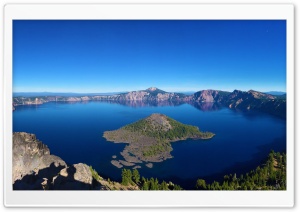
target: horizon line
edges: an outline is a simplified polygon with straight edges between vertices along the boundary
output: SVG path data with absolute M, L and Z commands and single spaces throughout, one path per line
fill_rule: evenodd
M 85 92 L 67 91 L 14 91 L 11 93 L 56 93 L 81 94 L 92 94 L 111 93 L 120 93 L 138 91 L 143 91 L 153 87 L 150 87 L 146 89 L 139 89 L 127 91 L 101 91 Z M 195 93 L 200 91 L 209 90 L 224 91 L 229 92 L 233 92 L 234 90 L 247 91 L 253 90 L 254 91 L 263 92 L 261 93 L 270 92 L 279 92 L 286 93 L 286 91 L 275 90 L 261 91 L 253 89 L 246 90 L 236 89 L 231 90 L 231 91 L 227 89 L 221 90 L 223 89 L 210 89 L 212 88 L 206 89 L 195 90 L 179 91 L 166 91 L 167 89 L 166 90 L 155 87 L 154 88 L 170 93 L 178 93 L 195 92 Z

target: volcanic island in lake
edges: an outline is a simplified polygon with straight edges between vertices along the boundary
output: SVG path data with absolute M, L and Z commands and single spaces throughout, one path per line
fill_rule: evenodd
M 145 118 L 133 123 L 112 131 L 105 131 L 103 137 L 112 142 L 117 143 L 126 143 L 128 144 L 120 154 L 124 157 L 125 160 L 112 160 L 111 163 L 120 169 L 124 166 L 135 166 L 132 168 L 141 168 L 137 164 L 145 162 L 147 167 L 151 168 L 154 165 L 150 162 L 160 162 L 173 157 L 170 153 L 172 149 L 170 142 L 172 142 L 189 139 L 199 140 L 200 139 L 211 139 L 215 134 L 208 132 L 201 132 L 198 127 L 183 124 L 165 115 L 155 113 Z

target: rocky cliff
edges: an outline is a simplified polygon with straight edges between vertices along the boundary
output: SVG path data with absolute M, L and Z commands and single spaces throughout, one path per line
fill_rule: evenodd
M 107 181 L 98 175 L 95 171 L 85 164 L 81 163 L 69 165 L 59 157 L 51 154 L 49 149 L 47 146 L 37 139 L 35 135 L 23 132 L 13 133 L 13 156 L 12 173 L 13 189 L 16 190 L 108 190 L 112 189 L 127 190 L 134 190 L 138 188 L 134 187 L 125 187 L 116 182 Z M 96 174 L 97 178 L 94 178 Z
M 230 108 L 244 110 L 255 110 L 271 114 L 277 116 L 281 118 L 286 118 L 286 99 L 284 98 L 279 98 L 275 96 L 269 94 L 265 94 L 257 91 L 250 90 L 247 92 L 240 91 L 238 90 L 234 90 L 233 92 L 229 94 L 225 101 L 223 102 L 222 103 Z
M 20 180 L 26 175 L 29 175 L 35 172 L 38 173 L 38 171 L 52 166 L 54 169 L 60 167 L 67 167 L 66 163 L 60 158 L 54 155 L 50 155 L 50 151 L 48 147 L 44 144 L 38 140 L 37 140 L 35 135 L 22 132 L 18 133 L 14 133 L 13 136 L 13 182 Z
M 117 100 L 122 101 L 147 101 L 154 102 L 173 101 L 185 101 L 190 100 L 191 97 L 188 96 L 180 93 L 166 92 L 157 88 L 153 87 L 152 87 L 145 90 L 135 91 L 127 92 L 129 93 L 120 94 Z
M 232 109 L 244 110 L 245 111 L 254 110 L 263 112 L 280 117 L 281 118 L 286 118 L 286 98 L 283 96 L 275 96 L 252 90 L 250 90 L 247 92 L 238 90 L 234 90 L 232 93 L 228 92 L 213 90 L 205 90 L 197 92 L 193 95 L 194 106 L 195 103 L 208 102 L 215 102 L 228 107 Z
M 221 91 L 217 90 L 203 90 L 195 93 L 192 98 L 195 102 L 221 102 L 225 100 L 226 98 L 230 93 L 230 92 Z

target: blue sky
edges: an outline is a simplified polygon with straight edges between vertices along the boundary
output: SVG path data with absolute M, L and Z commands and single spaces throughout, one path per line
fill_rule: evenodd
M 14 20 L 13 25 L 13 92 L 77 92 L 81 93 L 94 92 L 108 92 L 142 90 L 153 86 L 168 91 L 196 91 L 206 89 L 213 89 L 231 91 L 237 89 L 246 91 L 251 89 L 261 91 L 286 91 L 286 21 L 181 21 L 87 21 L 36 21 Z

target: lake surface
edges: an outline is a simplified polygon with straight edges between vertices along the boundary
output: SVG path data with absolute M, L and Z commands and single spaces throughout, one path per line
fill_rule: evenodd
M 149 168 L 143 165 L 139 172 L 146 177 L 155 177 L 177 183 L 186 188 L 192 188 L 195 184 L 197 178 L 203 178 L 207 181 L 219 180 L 226 174 L 235 173 L 240 174 L 249 171 L 262 163 L 272 148 L 275 151 L 286 151 L 286 121 L 264 113 L 256 112 L 241 112 L 209 103 L 194 106 L 189 104 L 185 104 L 174 106 L 154 106 L 134 103 L 125 105 L 104 102 L 70 103 L 59 103 L 51 102 L 42 105 L 26 106 L 17 106 L 13 114 L 13 131 L 34 133 L 40 141 L 48 145 L 52 154 L 57 155 L 70 164 L 82 162 L 92 166 L 104 177 L 116 180 L 121 180 L 121 170 L 111 164 L 112 156 L 116 155 L 118 160 L 123 158 L 120 154 L 126 144 L 117 144 L 107 141 L 102 137 L 104 131 L 117 129 L 125 125 L 146 117 L 154 113 L 162 113 L 182 123 L 198 126 L 200 130 L 213 132 L 217 135 L 209 140 L 189 140 L 172 143 L 173 150 L 170 154 L 174 157 L 160 163 L 153 163 L 153 168 Z

